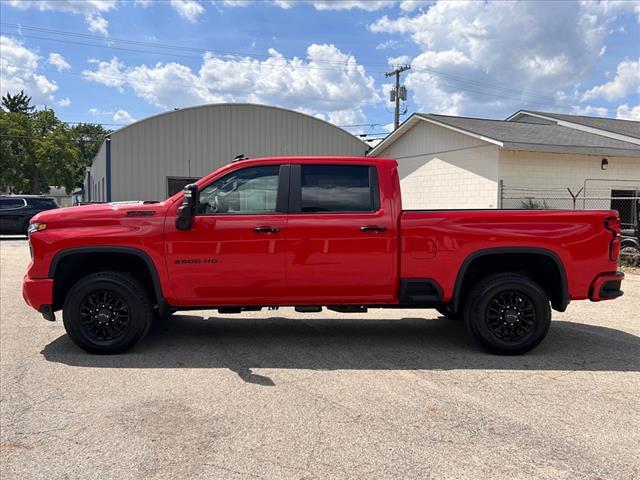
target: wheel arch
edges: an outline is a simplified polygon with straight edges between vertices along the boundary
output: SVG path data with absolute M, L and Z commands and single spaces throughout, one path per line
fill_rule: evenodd
M 116 246 L 92 246 L 90 247 L 75 247 L 58 252 L 54 257 L 49 268 L 48 277 L 54 279 L 54 290 L 56 287 L 56 275 L 60 274 L 61 268 L 65 263 L 75 259 L 77 261 L 84 258 L 88 255 L 97 254 L 103 257 L 107 257 L 112 256 L 117 258 L 134 257 L 144 265 L 151 281 L 151 287 L 150 292 L 153 296 L 161 313 L 165 312 L 168 307 L 166 300 L 163 293 L 162 287 L 156 266 L 148 253 L 141 249 L 132 247 Z M 63 285 L 62 288 L 68 292 L 72 285 Z M 54 306 L 60 306 L 59 300 Z
M 544 268 L 554 267 L 556 276 L 548 286 L 552 305 L 555 310 L 564 311 L 570 302 L 570 296 L 568 290 L 566 271 L 560 257 L 554 252 L 548 249 L 533 247 L 499 247 L 495 248 L 484 249 L 474 252 L 465 258 L 459 270 L 454 286 L 452 301 L 453 310 L 457 312 L 461 307 L 464 296 L 469 290 L 469 282 L 476 278 L 503 271 L 510 271 L 507 267 L 511 262 L 520 263 L 524 261 L 524 265 L 533 265 L 532 261 L 542 259 L 546 262 L 546 267 L 539 267 Z M 474 269 L 495 256 L 499 263 L 484 275 L 480 275 Z

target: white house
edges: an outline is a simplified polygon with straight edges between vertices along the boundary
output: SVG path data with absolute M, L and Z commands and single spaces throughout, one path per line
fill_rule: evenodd
M 505 120 L 495 120 L 415 113 L 370 152 L 369 156 L 398 159 L 404 206 L 409 209 L 507 208 L 617 208 L 626 223 L 633 223 L 636 216 L 637 200 L 640 195 L 640 122 L 529 111 L 520 111 Z

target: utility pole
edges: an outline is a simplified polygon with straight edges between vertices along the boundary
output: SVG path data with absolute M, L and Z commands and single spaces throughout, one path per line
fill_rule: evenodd
M 410 65 L 402 65 L 390 72 L 385 72 L 385 77 L 395 76 L 395 88 L 391 92 L 391 101 L 395 101 L 394 128 L 394 130 L 398 128 L 400 121 L 400 100 L 407 100 L 407 92 L 405 87 L 400 85 L 400 74 L 405 71 L 411 69 Z M 406 113 L 406 111 L 402 113 Z

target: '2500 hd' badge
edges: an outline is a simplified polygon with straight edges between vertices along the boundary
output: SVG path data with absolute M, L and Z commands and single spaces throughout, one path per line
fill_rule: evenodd
M 175 260 L 175 264 L 181 264 L 185 265 L 189 264 L 214 264 L 218 263 L 218 260 L 214 258 L 206 258 L 204 259 L 181 259 Z

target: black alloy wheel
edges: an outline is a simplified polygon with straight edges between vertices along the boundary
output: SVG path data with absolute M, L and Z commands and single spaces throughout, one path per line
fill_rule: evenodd
M 82 326 L 90 337 L 100 341 L 109 341 L 117 339 L 125 333 L 130 324 L 130 312 L 129 307 L 124 298 L 116 292 L 109 290 L 95 290 L 85 297 L 80 304 L 80 314 Z
M 507 290 L 493 297 L 488 303 L 486 315 L 486 322 L 489 329 L 497 338 L 506 341 L 521 341 L 533 332 L 535 320 L 535 308 L 533 302 L 527 295 L 520 291 L 514 290 Z
M 153 308 L 148 292 L 138 280 L 123 272 L 106 271 L 91 274 L 79 280 L 71 289 L 65 299 L 63 311 L 63 322 L 68 335 L 75 344 L 90 353 L 103 354 L 111 354 L 120 353 L 132 347 L 147 334 L 153 318 Z
M 524 353 L 536 347 L 545 337 L 549 330 L 551 318 L 550 302 L 547 294 L 533 279 L 518 273 L 505 272 L 488 276 L 475 285 L 465 299 L 464 316 L 467 328 L 480 343 L 491 352 L 506 355 L 515 355 Z

